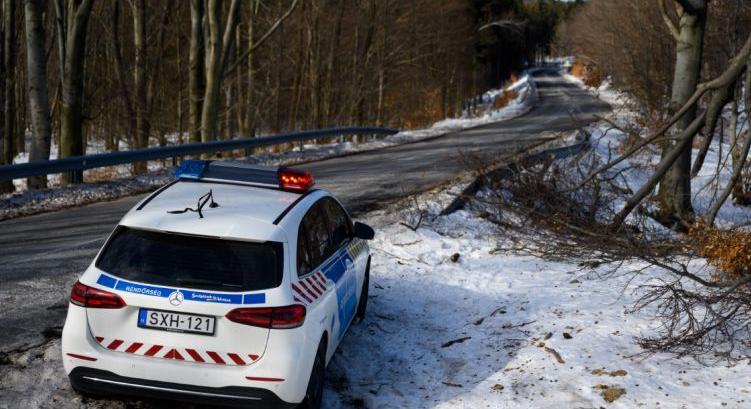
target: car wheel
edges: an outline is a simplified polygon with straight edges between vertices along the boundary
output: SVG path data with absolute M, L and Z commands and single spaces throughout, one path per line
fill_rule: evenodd
M 320 409 L 322 405 L 322 399 L 325 377 L 325 344 L 322 342 L 319 346 L 314 362 L 313 367 L 306 391 L 305 397 L 302 403 L 298 408 L 301 409 Z
M 362 291 L 358 305 L 356 316 L 358 323 L 363 321 L 365 317 L 367 308 L 369 289 L 369 278 L 370 262 L 369 258 L 366 269 L 364 282 Z

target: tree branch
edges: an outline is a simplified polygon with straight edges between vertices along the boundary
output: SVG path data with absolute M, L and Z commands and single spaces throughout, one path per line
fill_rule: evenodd
M 713 225 L 718 212 L 731 193 L 734 186 L 738 183 L 750 149 L 751 147 L 751 134 L 746 130 L 745 142 L 740 153 L 739 161 L 735 164 L 732 176 L 727 185 L 718 199 L 713 205 L 708 214 L 707 221 L 708 219 L 708 224 Z
M 694 136 L 704 125 L 706 117 L 706 113 L 702 113 L 696 118 L 692 122 L 681 134 L 678 141 L 673 148 L 661 161 L 650 178 L 627 202 L 623 209 L 616 216 L 613 222 L 612 229 L 615 230 L 621 226 L 625 219 L 633 210 L 654 188 L 662 179 L 671 166 L 678 158 L 682 152 L 691 142 Z
M 266 41 L 281 25 L 293 12 L 300 0 L 293 0 L 293 1 L 288 10 L 271 26 L 267 32 L 256 41 L 254 43 L 250 48 L 246 50 L 239 56 L 235 60 L 231 66 L 223 73 L 226 76 L 233 72 L 242 62 L 246 58 L 256 49 Z
M 668 14 L 665 4 L 665 0 L 657 0 L 660 10 L 663 19 L 671 35 L 677 43 L 680 36 L 678 28 L 672 20 Z
M 705 140 L 698 153 L 694 162 L 691 172 L 691 178 L 697 176 L 703 165 L 707 153 L 714 136 L 715 131 L 724 106 L 730 102 L 734 95 L 735 83 L 731 83 L 720 88 L 712 97 L 712 99 L 708 106 L 707 113 L 707 123 L 705 129 Z
M 240 2 L 240 0 L 232 0 L 229 11 L 222 39 L 222 48 L 221 61 L 219 66 L 220 68 L 219 72 L 223 72 L 227 64 L 229 52 L 232 43 L 234 39 L 234 33 L 239 19 L 238 13 Z
M 734 83 L 745 68 L 746 62 L 751 54 L 751 35 L 749 35 L 743 47 L 736 56 L 731 59 L 728 67 L 722 74 L 710 81 L 700 84 L 689 100 L 661 127 L 655 132 L 648 136 L 641 142 L 635 145 L 617 159 L 602 166 L 593 172 L 580 183 L 577 185 L 577 189 L 582 187 L 591 181 L 599 174 L 608 170 L 627 159 L 634 154 L 646 146 L 652 143 L 660 137 L 693 107 L 706 92 Z

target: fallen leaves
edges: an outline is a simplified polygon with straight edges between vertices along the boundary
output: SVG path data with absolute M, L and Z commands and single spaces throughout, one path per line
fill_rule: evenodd
M 625 376 L 627 375 L 627 371 L 621 369 L 619 370 L 612 371 L 608 371 L 603 368 L 599 368 L 601 369 L 595 369 L 591 371 L 591 374 L 598 376 L 602 376 L 605 375 L 613 377 Z
M 597 384 L 593 388 L 602 390 L 602 397 L 606 402 L 611 403 L 619 398 L 626 393 L 626 389 L 624 388 L 611 387 L 611 386 L 603 384 Z

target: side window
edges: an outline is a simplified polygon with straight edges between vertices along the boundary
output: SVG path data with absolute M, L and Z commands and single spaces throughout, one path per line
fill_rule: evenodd
M 304 217 L 300 229 L 300 234 L 304 234 L 306 239 L 309 256 L 309 268 L 311 269 L 320 265 L 331 253 L 327 252 L 329 245 L 328 241 L 329 239 L 328 226 L 321 200 L 312 206 Z
M 313 266 L 307 240 L 307 234 L 306 230 L 302 224 L 301 225 L 298 232 L 297 247 L 297 272 L 299 277 L 308 273 L 312 270 Z
M 334 252 L 349 241 L 352 236 L 352 230 L 351 221 L 342 207 L 333 199 L 328 197 L 321 200 L 330 226 L 330 251 Z

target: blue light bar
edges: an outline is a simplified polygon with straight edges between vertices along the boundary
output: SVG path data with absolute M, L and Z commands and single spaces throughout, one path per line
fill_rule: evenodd
M 287 168 L 283 170 L 277 167 L 259 166 L 237 161 L 184 160 L 175 172 L 176 179 L 199 180 L 209 182 L 225 182 L 255 186 L 278 188 L 293 191 L 306 191 L 312 184 L 312 177 L 308 173 L 309 184 L 302 188 L 291 188 L 283 186 L 280 179 L 282 171 L 299 176 L 305 172 Z
M 211 161 L 205 160 L 184 160 L 180 165 L 175 172 L 175 177 L 179 179 L 200 179 Z

